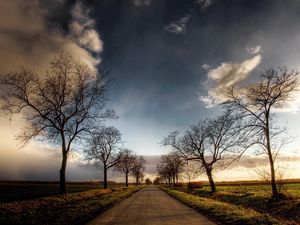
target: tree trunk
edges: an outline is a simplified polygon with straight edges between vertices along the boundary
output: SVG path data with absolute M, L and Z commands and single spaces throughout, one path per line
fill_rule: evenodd
M 279 195 L 278 192 L 276 185 L 276 181 L 275 172 L 273 156 L 272 154 L 270 141 L 269 126 L 269 118 L 267 114 L 266 116 L 266 124 L 265 133 L 266 137 L 267 151 L 268 156 L 270 165 L 271 175 L 271 181 L 272 193 L 272 197 L 275 199 L 277 199 Z
M 206 172 L 209 182 L 211 190 L 211 192 L 215 192 L 216 191 L 216 187 L 212 176 L 212 169 L 207 166 L 205 168 Z
M 139 179 L 137 175 L 136 177 L 136 185 L 140 184 L 139 183 Z
M 128 173 L 125 173 L 126 178 L 126 182 L 125 183 L 127 188 L 128 186 Z
M 60 194 L 66 194 L 66 178 L 65 173 L 66 173 L 67 157 L 68 155 L 65 149 L 65 147 L 63 147 L 62 152 L 63 157 L 60 171 Z
M 104 184 L 103 182 L 104 188 L 105 189 L 107 189 L 107 185 L 108 187 L 107 182 L 107 167 L 108 166 L 104 165 L 104 182 L 103 180 Z

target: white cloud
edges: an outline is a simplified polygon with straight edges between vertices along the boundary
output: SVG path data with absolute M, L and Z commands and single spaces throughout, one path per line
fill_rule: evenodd
M 152 0 L 132 0 L 133 4 L 138 7 L 145 6 L 150 6 L 152 2 Z
M 204 12 L 207 8 L 213 4 L 215 0 L 195 0 L 195 4 L 199 5 L 202 12 Z
M 261 60 L 261 55 L 257 55 L 253 57 L 240 63 L 223 63 L 216 68 L 209 70 L 208 75 L 208 79 L 204 83 L 208 91 L 208 96 L 200 96 L 199 99 L 201 101 L 208 107 L 212 107 L 219 104 L 225 100 L 225 96 L 226 90 L 230 87 L 240 83 L 242 81 L 247 78 L 250 72 L 260 64 Z
M 187 15 L 183 17 L 174 22 L 171 23 L 165 27 L 166 30 L 173 33 L 178 34 L 185 34 L 186 32 L 186 26 L 189 21 L 191 17 L 190 15 Z
M 81 2 L 77 2 L 74 6 L 72 10 L 72 20 L 70 24 L 70 28 L 71 36 L 80 46 L 96 53 L 100 53 L 101 52 L 103 48 L 103 44 L 100 38 L 98 33 L 95 29 L 95 21 L 88 16 L 89 10 L 84 8 L 84 7 Z
M 212 67 L 208 64 L 203 64 L 202 67 L 203 68 L 206 70 L 208 70 Z
M 256 54 L 260 53 L 261 49 L 261 46 L 257 45 L 259 46 L 247 47 L 246 46 L 246 51 L 250 54 Z

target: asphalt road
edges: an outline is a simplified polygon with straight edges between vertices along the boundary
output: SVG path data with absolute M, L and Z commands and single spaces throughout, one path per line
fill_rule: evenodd
M 193 209 L 186 206 L 168 195 L 156 187 L 151 186 L 143 189 L 133 195 L 115 206 L 91 221 L 88 225 L 122 225 L 120 224 L 129 225 L 199 225 L 213 225 L 213 223 Z

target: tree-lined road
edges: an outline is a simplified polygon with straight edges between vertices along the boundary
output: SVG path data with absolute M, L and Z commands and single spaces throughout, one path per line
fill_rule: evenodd
M 156 187 L 151 186 L 143 189 L 133 195 L 119 204 L 110 209 L 87 224 L 90 225 L 116 225 L 120 224 L 129 225 L 180 225 L 186 224 L 191 225 L 213 225 L 214 223 L 208 220 L 208 219 L 201 215 L 193 209 L 186 206 L 168 195 Z

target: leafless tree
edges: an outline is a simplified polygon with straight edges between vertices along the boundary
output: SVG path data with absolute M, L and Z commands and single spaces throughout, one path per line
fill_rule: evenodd
M 193 161 L 186 161 L 184 166 L 183 169 L 183 174 L 184 178 L 185 178 L 189 181 L 187 182 L 191 182 L 191 180 L 196 178 L 201 174 L 204 172 L 200 167 L 199 169 L 199 164 Z
M 141 180 L 144 176 L 144 173 L 146 169 L 146 160 L 141 156 L 139 157 L 137 157 L 134 163 L 133 170 L 132 168 L 131 175 L 135 177 L 136 183 L 136 185 L 140 184 Z
M 120 162 L 120 158 L 121 158 L 120 154 L 118 153 L 119 145 L 121 141 L 121 136 L 120 131 L 113 127 L 107 127 L 105 128 L 104 128 L 100 131 L 93 134 L 90 142 L 90 147 L 85 150 L 86 155 L 86 159 L 92 162 L 97 165 L 102 164 L 103 168 L 104 178 L 104 187 L 106 190 L 107 186 L 107 171 L 118 163 Z
M 291 98 L 291 94 L 298 86 L 298 72 L 294 71 L 289 71 L 285 68 L 281 68 L 275 69 L 271 68 L 262 73 L 262 81 L 245 86 L 239 89 L 231 88 L 228 92 L 228 100 L 223 104 L 226 108 L 231 110 L 243 117 L 247 127 L 250 127 L 252 131 L 253 143 L 260 145 L 264 153 L 267 154 L 269 160 L 272 191 L 272 197 L 276 200 L 279 196 L 276 184 L 276 177 L 275 173 L 274 162 L 280 148 L 276 140 L 283 131 L 283 129 L 275 125 L 275 112 L 274 110 L 283 108 L 290 99 Z
M 192 160 L 199 163 L 200 172 L 204 170 L 208 178 L 212 193 L 217 190 L 216 189 L 212 173 L 215 168 L 224 168 L 231 164 L 233 161 L 238 160 L 247 148 L 246 143 L 247 143 L 246 134 L 240 131 L 238 119 L 233 117 L 230 112 L 227 112 L 222 115 L 214 119 L 208 119 L 191 126 L 181 137 L 179 132 L 174 132 L 164 139 L 163 144 L 169 146 L 183 158 L 188 161 Z
M 11 116 L 21 113 L 26 121 L 26 125 L 23 130 L 17 137 L 24 145 L 34 138 L 37 138 L 61 145 L 62 156 L 62 160 L 60 172 L 60 193 L 66 193 L 65 179 L 65 174 L 69 152 L 73 143 L 82 139 L 87 133 L 101 125 L 104 120 L 115 117 L 114 111 L 106 110 L 107 94 L 108 91 L 106 75 L 104 71 L 97 73 L 90 70 L 88 66 L 76 60 L 71 56 L 65 53 L 61 53 L 50 61 L 50 66 L 44 75 L 34 73 L 33 71 L 26 69 L 16 72 L 9 73 L 1 77 L 1 86 L 2 90 L 1 103 L 1 110 Z
M 169 186 L 172 184 L 175 185 L 175 183 L 178 183 L 179 175 L 182 171 L 183 170 L 184 162 L 182 158 L 176 153 L 174 152 L 169 153 L 169 154 L 162 156 L 161 161 L 157 166 L 158 173 L 160 177 L 164 179 Z
M 120 153 L 120 159 L 118 163 L 116 164 L 115 169 L 117 171 L 121 172 L 125 174 L 125 182 L 127 188 L 128 186 L 128 177 L 130 173 L 131 173 L 135 166 L 137 158 L 135 154 L 134 154 L 132 150 L 127 149 L 123 149 Z

